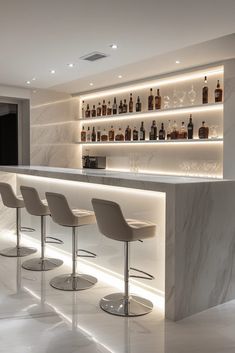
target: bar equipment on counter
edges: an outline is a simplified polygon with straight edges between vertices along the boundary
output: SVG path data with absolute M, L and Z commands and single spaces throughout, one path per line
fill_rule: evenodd
M 93 156 L 85 155 L 82 157 L 83 161 L 83 168 L 92 169 L 105 169 L 106 167 L 106 157 L 104 156 Z

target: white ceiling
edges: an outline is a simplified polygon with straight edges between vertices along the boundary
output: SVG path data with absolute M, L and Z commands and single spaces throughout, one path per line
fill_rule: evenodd
M 116 75 L 122 73 L 124 81 L 148 75 L 166 71 L 173 68 L 178 55 L 188 54 L 187 50 L 180 51 L 180 49 L 233 33 L 235 32 L 235 0 L 98 0 L 0 0 L 0 41 L 1 45 L 0 66 L 0 84 L 26 87 L 25 81 L 36 78 L 32 85 L 37 88 L 53 88 L 70 92 L 90 90 L 89 82 L 94 81 L 93 89 L 101 85 L 120 82 Z M 110 55 L 108 58 L 92 63 L 81 61 L 80 57 L 93 51 L 100 51 Z M 114 51 L 108 46 L 113 42 L 118 44 L 119 48 Z M 72 62 L 76 64 L 73 69 L 69 69 L 66 64 Z M 181 56 L 182 66 L 189 65 Z M 57 70 L 55 75 L 50 74 L 51 69 Z M 137 63 L 142 61 L 146 65 L 141 67 Z M 156 59 L 156 70 L 153 64 Z M 211 55 L 209 61 L 214 60 Z M 188 57 L 187 61 L 193 60 Z M 201 55 L 198 60 L 202 60 Z

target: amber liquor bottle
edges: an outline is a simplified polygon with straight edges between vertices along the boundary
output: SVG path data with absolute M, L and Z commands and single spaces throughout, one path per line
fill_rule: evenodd
M 98 104 L 97 111 L 97 116 L 101 116 L 102 110 L 100 101 Z
M 86 118 L 90 118 L 90 111 L 89 104 L 87 104 L 87 108 L 85 112 L 85 116 Z
M 92 117 L 96 117 L 96 109 L 94 104 L 93 107 L 93 108 L 91 113 Z
M 203 120 L 202 125 L 199 129 L 198 133 L 199 139 L 207 139 L 209 135 L 209 128 L 205 126 L 205 120 L 204 122 Z
M 215 95 L 215 100 L 216 104 L 218 102 L 222 102 L 223 92 L 223 90 L 221 89 L 219 80 L 217 80 L 217 86 L 214 93 Z
M 190 114 L 189 121 L 187 128 L 188 132 L 188 139 L 193 139 L 193 130 L 194 126 L 192 120 L 192 114 Z
M 89 142 L 91 141 L 91 134 L 90 127 L 88 127 L 86 135 L 86 141 Z
M 111 126 L 111 128 L 108 133 L 109 141 L 114 141 L 114 136 L 115 134 L 113 126 Z
M 112 106 L 113 110 L 113 115 L 116 115 L 117 113 L 117 106 L 116 97 L 114 97 L 113 108 Z
M 138 129 L 137 131 L 136 127 L 134 127 L 133 132 L 133 141 L 137 141 L 138 139 Z
M 127 141 L 131 141 L 131 130 L 129 126 L 130 125 L 128 125 L 125 131 L 125 140 Z
M 81 132 L 81 142 L 86 142 L 86 132 L 84 128 L 84 125 Z
M 118 131 L 118 132 L 115 137 L 115 141 L 124 141 L 124 135 L 122 131 L 121 126 Z
M 129 113 L 133 113 L 133 102 L 132 93 L 130 93 L 129 108 Z
M 123 105 L 122 100 L 120 100 L 119 109 L 119 114 L 122 114 L 123 112 Z
M 112 115 L 112 109 L 110 101 L 108 103 L 107 110 L 107 114 L 108 116 Z
M 91 137 L 92 142 L 95 142 L 96 140 L 96 136 L 95 127 L 93 127 Z
M 136 112 L 141 112 L 142 108 L 142 104 L 140 100 L 140 99 L 139 95 L 137 98 L 136 107 Z
M 161 123 L 161 129 L 159 131 L 159 140 L 165 140 L 166 135 L 164 127 L 164 123 Z
M 153 95 L 153 91 L 151 87 L 150 92 L 150 94 L 148 98 L 148 110 L 153 110 L 153 102 L 154 98 Z
M 157 140 L 157 129 L 156 122 L 157 121 L 153 120 L 149 135 L 149 140 Z
M 107 107 L 105 103 L 105 100 L 103 100 L 102 109 L 102 116 L 105 116 L 107 113 Z
M 97 132 L 97 141 L 100 142 L 101 140 L 101 132 L 100 127 L 98 127 Z
M 85 102 L 83 99 L 82 104 L 82 118 L 85 118 Z
M 157 95 L 155 97 L 155 109 L 157 110 L 161 109 L 161 100 L 160 91 L 161 90 L 157 89 Z
M 124 99 L 123 107 L 123 111 L 121 112 L 126 113 L 127 113 L 127 104 L 126 99 Z
M 140 140 L 145 140 L 145 133 L 144 122 L 142 121 L 141 123 L 139 137 Z
M 207 81 L 207 76 L 205 76 L 204 81 L 204 86 L 202 90 L 202 102 L 203 104 L 207 104 L 208 102 L 208 93 L 209 95 Z
M 188 136 L 187 131 L 185 125 L 185 124 L 186 123 L 182 122 L 178 137 L 180 139 L 187 139 L 187 134 Z

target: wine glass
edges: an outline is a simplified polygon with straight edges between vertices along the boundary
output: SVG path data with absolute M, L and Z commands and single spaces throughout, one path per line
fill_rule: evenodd
M 193 105 L 196 99 L 196 95 L 197 96 L 195 89 L 194 91 L 194 87 L 192 84 L 190 91 L 188 91 L 188 97 L 191 104 L 192 105 Z
M 168 109 L 170 106 L 170 97 L 168 96 L 164 96 L 163 99 L 163 103 L 164 103 L 163 107 L 164 109 Z
M 186 96 L 186 92 L 184 91 L 178 91 L 177 95 L 179 100 L 179 104 L 180 102 L 179 106 L 182 107 Z
M 177 107 L 178 103 L 178 97 L 177 92 L 174 88 L 173 93 L 173 103 L 174 107 Z

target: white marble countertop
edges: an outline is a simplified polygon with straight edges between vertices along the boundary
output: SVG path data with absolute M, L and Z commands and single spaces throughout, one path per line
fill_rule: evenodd
M 75 181 L 117 186 L 142 189 L 146 190 L 161 191 L 165 192 L 176 185 L 196 183 L 204 183 L 225 182 L 226 180 L 207 178 L 185 177 L 181 176 L 169 176 L 154 174 L 125 172 L 102 170 L 97 170 L 61 168 L 44 166 L 0 166 L 0 171 L 13 173 L 44 177 Z

